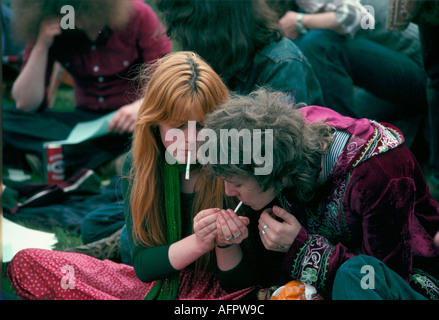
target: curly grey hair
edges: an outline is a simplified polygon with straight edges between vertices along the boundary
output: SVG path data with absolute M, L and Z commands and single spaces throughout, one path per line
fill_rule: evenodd
M 292 188 L 298 199 L 302 201 L 309 201 L 314 195 L 314 191 L 319 182 L 319 175 L 322 168 L 322 156 L 328 152 L 333 136 L 333 128 L 321 122 L 306 124 L 303 115 L 298 108 L 303 105 L 293 105 L 283 102 L 285 94 L 261 88 L 246 96 L 235 95 L 219 109 L 206 116 L 205 126 L 215 132 L 218 138 L 222 129 L 230 130 L 235 129 L 239 131 L 246 129 L 250 130 L 259 129 L 263 132 L 268 132 L 268 129 L 272 129 L 272 171 L 267 175 L 254 175 L 254 169 L 261 165 L 253 155 L 250 164 L 243 161 L 243 153 L 248 152 L 249 144 L 244 142 L 239 136 L 231 137 L 226 144 L 220 138 L 215 141 L 217 150 L 227 149 L 231 151 L 231 146 L 239 145 L 240 157 L 238 163 L 233 163 L 230 158 L 224 163 L 207 163 L 206 168 L 211 174 L 225 178 L 235 176 L 254 177 L 264 191 L 273 186 L 277 194 L 285 186 Z M 261 139 L 261 149 L 267 152 L 271 148 L 267 148 L 265 139 Z M 253 145 L 255 137 L 253 135 L 251 143 Z

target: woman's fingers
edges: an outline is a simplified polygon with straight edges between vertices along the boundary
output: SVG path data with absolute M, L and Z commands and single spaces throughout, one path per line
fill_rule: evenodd
M 234 211 L 229 209 L 230 210 L 222 210 L 219 216 L 218 215 L 218 220 L 223 239 L 230 243 L 239 243 L 248 236 L 248 231 L 246 226 L 248 223 L 248 218 L 239 217 Z
M 202 220 L 207 217 L 211 217 L 211 219 L 216 219 L 216 215 L 220 212 L 220 209 L 218 208 L 209 208 L 211 209 L 206 209 L 199 212 L 194 218 L 194 224 Z
M 275 205 L 272 210 L 268 209 L 261 214 L 258 224 L 261 240 L 267 250 L 286 252 L 294 241 L 301 227 L 301 226 L 297 219 L 291 214 L 282 208 Z M 279 217 L 281 221 L 276 220 L 275 217 Z
M 193 225 L 194 231 L 199 237 L 204 237 L 206 236 L 216 229 L 216 223 L 218 214 L 220 210 L 216 208 L 212 209 L 207 209 L 200 212 L 195 216 Z

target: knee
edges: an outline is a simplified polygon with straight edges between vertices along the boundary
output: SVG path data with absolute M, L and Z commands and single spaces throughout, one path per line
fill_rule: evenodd
M 36 252 L 38 249 L 24 249 L 15 254 L 9 263 L 7 267 L 7 275 L 13 284 L 15 279 L 22 278 L 29 273 L 29 267 L 34 266 Z
M 119 229 L 123 226 L 125 222 L 123 210 L 123 206 L 118 204 L 116 205 L 110 205 L 99 208 L 92 212 L 87 215 L 83 220 L 81 224 L 81 234 L 82 242 L 86 244 L 102 239 L 109 236 Z
M 358 284 L 361 284 L 370 272 L 374 271 L 375 269 L 381 265 L 380 260 L 370 256 L 363 255 L 359 255 L 352 258 L 348 260 L 340 266 L 336 273 L 334 285 L 346 283 L 344 282 L 349 281 L 353 281 Z
M 9 263 L 9 265 L 12 265 L 29 264 L 33 259 L 34 261 L 35 251 L 38 250 L 40 249 L 23 249 L 16 253 Z

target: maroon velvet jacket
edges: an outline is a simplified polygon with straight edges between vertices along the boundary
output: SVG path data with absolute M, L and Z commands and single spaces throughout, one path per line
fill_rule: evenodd
M 342 116 L 332 110 L 320 107 L 310 106 L 301 109 L 308 123 L 317 121 L 324 122 L 337 130 L 349 133 L 350 138 L 342 152 L 338 157 L 325 183 L 318 191 L 314 200 L 307 204 L 298 204 L 293 195 L 288 195 L 288 190 L 284 190 L 279 198 L 269 205 L 278 204 L 296 217 L 302 226 L 301 230 L 286 255 L 267 250 L 261 245 L 259 237 L 252 243 L 250 252 L 236 268 L 226 273 L 219 273 L 223 283 L 230 283 L 230 278 L 235 278 L 235 285 L 249 283 L 250 277 L 258 276 L 257 283 L 264 288 L 273 285 L 283 285 L 293 278 L 314 286 L 322 296 L 330 297 L 334 278 L 337 271 L 344 262 L 357 255 L 362 254 L 378 258 L 399 274 L 419 292 L 429 298 L 439 299 L 439 249 L 434 246 L 433 237 L 439 229 L 439 210 L 437 202 L 431 197 L 421 169 L 413 155 L 403 144 L 403 137 L 400 131 L 392 126 L 365 119 L 358 120 Z M 257 227 L 249 232 L 258 235 Z M 255 215 L 250 213 L 251 222 L 259 219 L 252 219 Z M 257 271 L 252 271 L 255 263 Z
M 439 298 L 439 283 L 434 279 L 439 279 L 439 249 L 434 246 L 433 241 L 434 234 L 439 230 L 439 210 L 437 202 L 431 197 L 421 169 L 413 155 L 403 144 L 403 137 L 399 130 L 389 125 L 385 125 L 364 119 L 356 120 L 342 116 L 328 109 L 317 107 L 307 107 L 302 110 L 308 122 L 323 121 L 334 128 L 350 133 L 351 137 L 335 164 L 331 174 L 317 197 L 320 201 L 313 208 L 307 207 L 301 212 L 290 212 L 305 222 L 284 261 L 284 268 L 290 271 L 293 277 L 312 284 L 321 290 L 330 290 L 336 272 L 342 263 L 355 255 L 364 254 L 378 258 L 399 274 L 416 289 L 426 296 L 432 298 Z

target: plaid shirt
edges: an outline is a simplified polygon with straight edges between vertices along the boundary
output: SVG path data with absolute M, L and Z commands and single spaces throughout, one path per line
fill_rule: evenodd
M 360 0 L 297 0 L 296 3 L 304 12 L 309 13 L 335 12 L 336 14 L 336 19 L 342 26 L 347 34 L 351 34 L 353 36 L 361 27 L 361 23 L 362 19 L 374 19 L 374 17 L 369 13 L 365 7 L 361 5 Z

